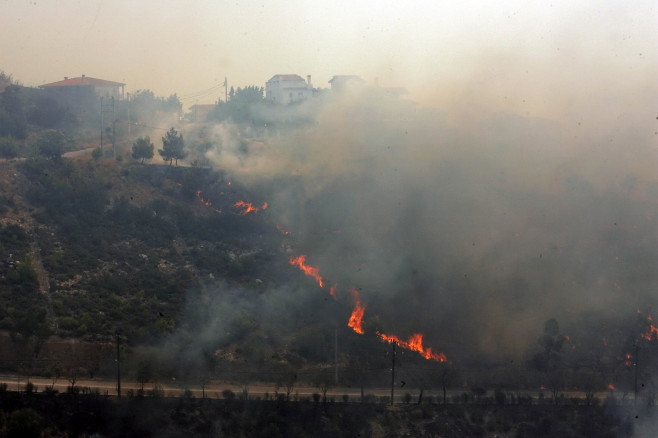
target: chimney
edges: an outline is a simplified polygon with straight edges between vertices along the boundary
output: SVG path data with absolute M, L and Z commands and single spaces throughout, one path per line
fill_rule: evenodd
M 308 86 L 312 88 L 311 79 L 311 75 L 307 75 L 307 82 Z
M 64 80 L 68 80 L 68 77 L 64 77 Z
M 84 79 L 85 78 L 85 74 L 82 74 L 81 78 Z

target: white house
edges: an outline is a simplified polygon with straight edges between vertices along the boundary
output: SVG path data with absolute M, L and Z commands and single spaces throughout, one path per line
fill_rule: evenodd
M 361 87 L 365 84 L 364 80 L 358 76 L 354 75 L 335 75 L 332 79 L 328 81 L 331 85 L 331 90 L 338 93 L 342 92 L 348 89 Z
M 307 99 L 312 96 L 313 90 L 311 82 L 311 77 L 309 74 L 306 81 L 298 75 L 294 74 L 277 74 L 267 81 L 265 89 L 266 93 L 266 98 L 276 103 L 283 104 L 288 104 Z

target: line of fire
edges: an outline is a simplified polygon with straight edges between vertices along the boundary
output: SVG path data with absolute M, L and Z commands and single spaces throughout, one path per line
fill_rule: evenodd
M 377 331 L 376 336 L 382 341 L 390 344 L 394 344 L 401 348 L 416 352 L 426 359 L 441 362 L 447 362 L 448 360 L 445 354 L 441 352 L 436 353 L 430 348 L 423 346 L 423 333 L 417 333 L 413 334 L 405 341 L 394 335 L 387 335 Z M 349 292 L 353 299 L 354 303 L 354 307 L 348 321 L 347 325 L 360 335 L 365 333 L 362 323 L 365 312 L 365 307 L 361 300 L 359 292 L 352 287 Z M 318 268 L 306 264 L 306 255 L 299 256 L 290 258 L 289 263 L 294 266 L 298 266 L 300 270 L 309 276 L 313 277 L 320 287 L 324 289 L 324 283 Z M 335 288 L 333 286 L 329 292 L 334 299 L 336 296 Z
M 434 352 L 431 348 L 423 346 L 423 339 L 424 335 L 421 333 L 414 333 L 405 341 L 394 335 L 388 335 L 376 330 L 375 334 L 379 340 L 383 342 L 396 345 L 401 348 L 416 352 L 425 359 L 432 360 L 439 362 L 447 362 L 447 358 L 445 354 L 441 352 Z M 359 292 L 352 287 L 349 292 L 353 299 L 354 303 L 354 307 L 348 320 L 347 326 L 352 328 L 354 332 L 361 335 L 365 334 L 363 326 L 363 319 L 366 308 L 361 299 Z M 303 254 L 289 259 L 289 264 L 298 267 L 304 274 L 313 278 L 320 288 L 324 288 L 325 284 L 323 279 L 319 272 L 319 268 L 308 265 L 306 261 L 307 255 Z M 253 213 L 267 209 L 269 203 L 265 202 L 260 207 L 255 206 L 251 203 L 240 200 L 234 203 L 233 207 L 237 209 L 239 215 L 245 215 L 249 213 Z M 201 195 L 201 189 L 195 192 L 197 198 L 207 207 L 213 207 L 213 203 L 205 198 Z M 328 292 L 337 301 L 336 286 L 332 286 Z M 285 231 L 279 224 L 275 227 L 284 235 L 290 235 L 290 231 Z M 215 209 L 216 212 L 221 213 L 221 209 Z M 332 234 L 340 231 L 332 230 Z

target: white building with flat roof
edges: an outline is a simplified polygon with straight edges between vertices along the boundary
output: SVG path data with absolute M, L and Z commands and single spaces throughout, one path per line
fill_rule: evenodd
M 277 74 L 267 81 L 265 89 L 266 94 L 266 98 L 276 103 L 284 105 L 300 101 L 305 100 L 312 96 L 313 90 L 311 82 L 311 77 L 309 74 L 306 81 L 298 75 L 294 74 Z

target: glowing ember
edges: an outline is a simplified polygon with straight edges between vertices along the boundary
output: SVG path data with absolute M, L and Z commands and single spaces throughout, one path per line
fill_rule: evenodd
M 302 270 L 305 274 L 314 278 L 320 287 L 324 287 L 322 278 L 319 274 L 318 268 L 306 265 L 306 255 L 301 255 L 297 257 L 292 257 L 289 261 L 290 264 L 294 266 L 298 266 L 300 270 Z
M 384 334 L 377 331 L 377 336 L 383 341 L 390 343 L 393 343 L 403 348 L 418 352 L 422 356 L 426 359 L 432 359 L 439 362 L 446 362 L 447 358 L 443 352 L 435 353 L 429 348 L 423 348 L 422 342 L 423 334 L 418 333 L 411 335 L 408 341 L 402 341 L 397 336 Z
M 650 324 L 646 332 L 641 335 L 641 337 L 649 341 L 653 339 L 658 339 L 658 328 L 652 324 Z M 651 321 L 651 319 L 649 316 L 649 321 Z
M 243 209 L 238 213 L 241 215 L 245 215 L 251 212 L 256 212 L 260 210 L 265 210 L 268 206 L 267 202 L 266 202 L 260 207 L 256 207 L 252 205 L 254 204 L 243 202 L 245 201 L 239 201 L 234 204 L 234 207 Z
M 210 207 L 213 204 L 209 201 L 204 199 L 201 195 L 201 191 L 197 189 L 196 194 L 197 198 L 205 205 Z M 216 212 L 221 213 L 221 210 L 219 209 L 215 209 Z
M 204 205 L 208 206 L 212 206 L 212 204 L 211 202 L 204 199 L 201 195 L 201 191 L 199 190 L 197 190 L 196 195 Z
M 613 384 L 611 383 L 609 383 L 607 387 L 609 388 L 607 389 L 614 390 L 615 390 L 615 388 Z
M 280 225 L 276 225 L 276 227 L 281 233 L 285 235 L 289 235 L 290 233 L 289 231 L 285 231 Z
M 333 300 L 337 300 L 336 290 L 336 286 L 334 286 L 330 288 L 330 295 L 335 299 Z
M 364 333 L 362 326 L 362 319 L 364 315 L 365 307 L 362 305 L 358 291 L 352 288 L 350 291 L 353 297 L 355 302 L 355 306 L 348 323 L 348 326 L 352 328 L 356 333 L 360 334 Z

